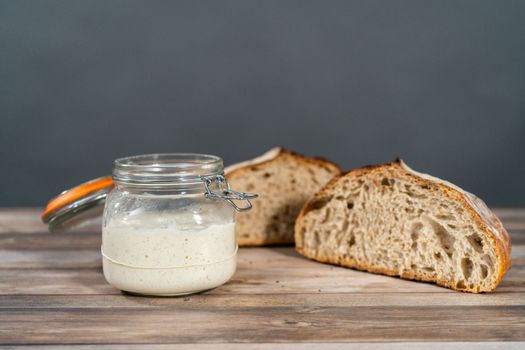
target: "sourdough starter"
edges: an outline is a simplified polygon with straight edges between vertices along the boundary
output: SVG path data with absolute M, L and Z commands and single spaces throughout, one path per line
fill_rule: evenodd
M 162 227 L 147 224 L 147 218 L 132 222 L 115 222 L 103 229 L 103 239 L 102 250 L 104 275 L 108 283 L 121 290 L 140 294 L 159 295 L 177 295 L 188 294 L 216 287 L 228 281 L 236 270 L 236 257 L 235 222 L 207 226 L 187 225 L 169 225 Z

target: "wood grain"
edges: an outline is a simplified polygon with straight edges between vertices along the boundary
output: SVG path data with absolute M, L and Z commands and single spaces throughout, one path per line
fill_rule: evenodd
M 127 348 L 133 344 L 155 344 L 161 350 L 168 344 L 179 344 L 178 349 L 205 349 L 235 343 L 258 343 L 250 349 L 270 349 L 282 342 L 299 349 L 330 349 L 345 342 L 374 342 L 360 345 L 365 350 L 377 342 L 402 342 L 407 349 L 427 341 L 424 346 L 431 348 L 444 341 L 455 341 L 455 348 L 462 348 L 469 343 L 483 349 L 483 341 L 492 341 L 504 347 L 521 348 L 525 339 L 525 209 L 506 209 L 496 211 L 511 234 L 513 266 L 495 293 L 476 295 L 456 292 L 430 284 L 413 282 L 317 263 L 298 256 L 291 247 L 240 249 L 237 274 L 226 285 L 204 293 L 180 298 L 150 298 L 123 294 L 106 283 L 102 274 L 100 259 L 100 231 L 51 234 L 38 220 L 39 209 L 1 209 L 0 214 L 0 343 L 13 345 L 34 344 L 46 345 L 105 344 L 110 348 Z
M 462 306 L 402 307 L 314 307 L 258 307 L 220 306 L 214 307 L 189 305 L 175 309 L 102 309 L 54 309 L 42 308 L 37 311 L 26 309 L 4 309 L 0 322 L 0 340 L 11 344 L 31 342 L 42 343 L 182 343 L 217 342 L 244 342 L 270 340 L 277 342 L 298 341 L 320 342 L 325 341 L 370 341 L 385 339 L 392 341 L 424 340 L 460 340 L 464 341 L 481 340 L 525 340 L 525 306 L 488 306 L 466 307 Z
M 334 343 L 277 343 L 237 343 L 185 344 L 148 344 L 147 349 L 154 350 L 214 350 L 218 349 L 227 350 L 272 350 L 276 349 L 281 350 L 360 350 L 431 350 L 464 350 L 468 349 L 483 350 L 492 350 L 496 349 L 507 350 L 523 350 L 523 342 L 505 342 L 497 341 L 495 342 L 448 342 L 445 344 L 442 342 L 410 342 L 382 343 L 374 342 L 344 343 L 332 342 Z M 7 348 L 16 350 L 31 349 L 66 349 L 89 350 L 95 349 L 122 350 L 127 350 L 144 349 L 144 344 L 127 344 L 121 345 L 117 344 L 91 345 L 69 345 L 12 345 Z

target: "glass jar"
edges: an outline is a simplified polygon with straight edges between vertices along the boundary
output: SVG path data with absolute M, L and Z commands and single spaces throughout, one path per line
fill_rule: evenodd
M 256 196 L 232 191 L 224 177 L 222 159 L 216 156 L 199 154 L 153 154 L 116 159 L 113 175 L 114 187 L 107 196 L 103 215 L 102 234 L 103 273 L 108 283 L 122 291 L 148 295 L 181 295 L 199 292 L 220 286 L 230 279 L 236 268 L 235 209 L 241 211 L 251 209 L 249 198 Z M 246 206 L 240 207 L 235 204 L 237 200 L 246 201 Z

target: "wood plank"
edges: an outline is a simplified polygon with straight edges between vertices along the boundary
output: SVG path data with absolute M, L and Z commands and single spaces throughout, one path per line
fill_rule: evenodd
M 95 250 L 99 250 L 101 245 L 101 234 L 98 232 L 80 232 L 52 233 L 45 231 L 46 232 L 23 233 L 25 234 L 15 233 L 6 233 L 0 234 L 0 249 L 7 250 L 86 250 L 90 249 Z
M 239 269 L 232 279 L 223 286 L 208 292 L 216 294 L 250 294 L 255 293 L 264 294 L 303 293 L 350 293 L 354 292 L 381 293 L 388 289 L 391 293 L 412 292 L 452 293 L 452 291 L 429 284 L 412 282 L 384 276 L 349 270 L 345 270 L 342 274 L 320 275 L 308 273 L 299 269 L 295 272 L 283 269 L 276 271 L 272 269 L 243 270 Z M 2 295 L 29 294 L 117 294 L 120 293 L 107 284 L 100 270 L 94 269 L 79 270 L 75 269 L 58 270 L 54 269 L 11 269 L 7 270 L 0 270 L 0 290 Z M 516 291 L 524 290 L 522 284 L 512 287 Z M 338 279 L 334 278 L 336 276 L 342 276 Z
M 2 269 L 17 268 L 58 268 L 62 269 L 69 268 L 97 268 L 101 267 L 101 262 L 100 247 L 91 249 L 67 250 L 62 249 L 26 250 L 0 249 L 0 265 Z M 240 248 L 238 255 L 238 267 L 250 269 L 264 267 L 264 268 L 307 269 L 319 269 L 323 272 L 335 273 L 337 271 L 343 271 L 342 268 L 334 265 L 322 264 L 308 259 L 301 256 L 291 247 L 275 247 L 271 248 Z M 511 254 L 513 262 L 513 266 L 521 265 L 522 259 L 525 259 L 525 245 L 514 245 Z M 344 271 L 352 271 L 345 268 Z
M 102 264 L 101 259 L 100 247 L 96 250 L 0 250 L 0 263 L 1 269 L 65 269 L 101 269 Z
M 142 350 L 147 345 L 147 349 L 154 350 L 214 350 L 218 349 L 227 350 L 323 350 L 411 350 L 418 350 L 422 349 L 429 350 L 492 350 L 496 349 L 515 350 L 523 350 L 524 342 L 508 342 L 409 342 L 387 343 L 368 342 L 350 343 L 315 343 L 311 344 L 305 343 L 255 343 L 251 344 L 245 343 L 238 344 L 232 343 L 192 344 L 119 344 L 75 345 L 33 345 L 29 346 L 19 345 L 12 345 L 7 349 L 19 350 L 50 349 L 103 350 L 131 350 L 138 349 Z
M 497 216 L 499 217 L 507 231 L 520 230 L 522 231 L 525 230 L 525 209 L 521 208 L 507 208 L 505 209 L 496 209 L 494 210 Z
M 512 246 L 515 247 L 519 245 L 525 245 L 525 229 L 521 229 L 523 230 L 515 230 L 509 231 L 509 232 L 511 239 Z
M 0 211 L 0 234 L 9 233 L 18 233 L 22 234 L 24 233 L 47 232 L 47 226 L 41 222 L 40 217 L 41 209 L 37 208 L 2 208 Z
M 436 306 L 519 306 L 524 304 L 525 292 L 517 293 L 509 293 L 498 292 L 489 294 L 445 293 L 384 293 L 380 295 L 372 293 L 334 293 L 270 294 L 222 294 L 206 293 L 176 298 L 150 297 L 143 297 L 126 294 L 104 295 L 38 295 L 0 295 L 0 309 L 87 309 L 115 308 L 146 309 L 150 311 L 157 309 L 176 310 L 182 306 L 218 308 L 229 307 L 282 307 L 286 306 L 295 307 L 362 307 L 367 306 L 374 307 L 391 306 L 395 307 Z
M 43 295 L 44 294 L 119 294 L 120 292 L 106 283 L 101 270 L 95 269 L 84 270 L 78 269 L 67 269 L 63 270 L 53 269 L 48 270 L 44 269 L 31 269 L 27 270 L 21 269 L 11 269 L 7 270 L 0 270 L 0 294 L 4 295 L 23 294 Z
M 171 343 L 250 342 L 306 342 L 345 341 L 431 341 L 435 340 L 446 341 L 461 340 L 465 341 L 488 340 L 494 341 L 511 340 L 525 341 L 525 306 L 488 306 L 466 307 L 461 306 L 401 307 L 230 307 L 211 309 L 207 307 L 182 306 L 175 310 L 156 309 L 154 313 L 135 309 L 68 309 L 64 310 L 44 309 L 33 310 L 23 309 L 2 310 L 0 322 L 0 342 L 12 344 L 31 343 L 146 343 L 150 342 Z
M 494 208 L 492 209 L 496 214 L 499 218 L 503 220 L 507 218 L 520 218 L 524 220 L 525 220 L 525 208 L 516 207 L 514 208 Z
M 427 283 L 414 282 L 386 276 L 378 275 L 341 268 L 334 268 L 335 273 L 329 273 L 329 268 L 325 273 L 321 273 L 296 269 L 268 269 L 239 269 L 232 279 L 224 285 L 208 292 L 208 294 L 276 294 L 331 293 L 392 293 L 459 293 Z M 62 270 L 52 269 L 9 269 L 0 271 L 0 290 L 3 295 L 40 294 L 118 294 L 119 292 L 107 284 L 100 270 L 96 269 L 66 269 Z M 498 288 L 496 292 L 525 292 L 525 268 L 513 267 Z

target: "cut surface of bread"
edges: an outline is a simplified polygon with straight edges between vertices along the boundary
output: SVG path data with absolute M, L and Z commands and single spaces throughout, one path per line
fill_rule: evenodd
M 452 289 L 476 293 L 494 291 L 510 266 L 510 239 L 499 219 L 490 211 L 482 200 L 452 184 L 434 177 L 413 171 L 400 160 L 386 164 L 356 169 L 333 179 L 304 206 L 295 224 L 295 235 L 296 249 L 300 254 L 315 260 L 403 278 L 432 282 Z
M 274 148 L 263 155 L 250 161 L 243 162 L 226 168 L 225 174 L 233 189 L 237 191 L 255 193 L 260 196 L 253 201 L 253 208 L 236 216 L 236 233 L 239 246 L 251 246 L 285 244 L 291 244 L 294 240 L 294 226 L 295 220 L 305 202 L 328 182 L 333 176 L 341 173 L 340 167 L 329 161 L 315 158 L 305 157 L 281 148 Z

